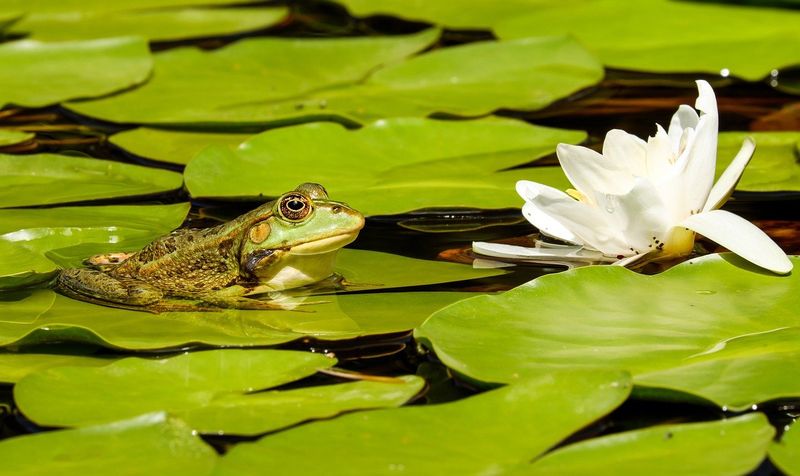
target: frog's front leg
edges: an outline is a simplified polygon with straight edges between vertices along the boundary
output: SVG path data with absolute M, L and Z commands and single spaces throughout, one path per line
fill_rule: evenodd
M 163 292 L 145 282 L 131 278 L 120 278 L 112 276 L 101 270 L 78 268 L 74 269 L 65 269 L 60 272 L 55 283 L 55 288 L 63 294 L 81 300 L 100 303 L 119 304 L 129 306 L 140 306 L 145 307 L 156 303 L 163 299 Z
M 297 307 L 321 303 L 320 301 L 310 302 L 303 297 L 297 297 L 289 296 L 279 292 L 272 292 L 262 288 L 238 285 L 234 285 L 210 293 L 204 294 L 198 298 L 203 302 L 221 308 L 252 310 L 298 310 Z M 257 294 L 266 295 L 269 299 L 257 299 L 248 297 Z

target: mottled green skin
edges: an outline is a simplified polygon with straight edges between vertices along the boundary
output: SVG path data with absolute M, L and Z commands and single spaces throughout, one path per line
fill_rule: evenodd
M 324 187 L 308 183 L 231 221 L 209 229 L 180 229 L 156 240 L 117 264 L 108 264 L 87 268 L 65 269 L 58 276 L 55 286 L 62 293 L 75 298 L 106 305 L 159 312 L 173 310 L 199 310 L 226 307 L 249 309 L 285 308 L 273 302 L 248 298 L 249 295 L 298 287 L 316 282 L 331 276 L 336 253 L 341 247 L 353 241 L 364 224 L 364 218 L 359 212 L 341 203 L 329 200 Z M 297 206 L 298 199 L 310 204 L 310 213 L 300 219 L 291 220 L 284 213 L 293 211 L 285 208 L 290 201 Z

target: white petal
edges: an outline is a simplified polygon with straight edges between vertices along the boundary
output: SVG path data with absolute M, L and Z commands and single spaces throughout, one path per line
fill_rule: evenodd
M 557 189 L 530 181 L 518 181 L 516 185 L 516 192 L 527 202 L 523 205 L 522 212 L 527 220 L 544 234 L 565 241 L 580 245 L 584 243 L 555 216 L 548 212 L 546 208 L 548 202 L 555 202 L 563 200 L 574 201 L 571 197 Z M 533 200 L 542 205 L 532 205 Z
M 713 89 L 707 81 L 703 80 L 697 80 L 696 82 L 699 94 L 695 104 L 696 109 L 708 115 L 712 115 L 716 117 L 718 114 L 716 97 Z
M 639 262 L 643 258 L 655 250 L 650 250 L 645 252 L 630 256 L 616 261 L 611 264 L 617 266 L 621 266 L 626 267 Z
M 619 129 L 613 129 L 606 134 L 602 149 L 604 158 L 617 167 L 626 169 L 630 175 L 641 177 L 646 175 L 646 157 L 647 143 L 640 138 Z
M 657 125 L 657 130 L 656 135 L 648 138 L 647 147 L 646 164 L 647 176 L 652 177 L 657 177 L 668 173 L 675 158 L 668 135 L 660 125 Z
M 704 207 L 702 211 L 707 211 L 719 208 L 725 203 L 732 193 L 741 177 L 753 154 L 755 149 L 755 142 L 748 136 L 736 156 L 716 182 L 711 191 Z
M 608 160 L 595 151 L 581 146 L 576 146 L 562 143 L 557 146 L 557 155 L 565 174 L 576 189 L 585 195 L 590 196 L 595 189 L 605 193 L 620 194 L 626 192 L 632 184 L 632 175 L 625 167 L 615 162 Z
M 665 207 L 658 192 L 648 178 L 641 178 L 636 180 L 634 186 L 628 193 L 619 196 L 598 194 L 596 198 L 599 210 L 606 213 L 608 221 L 624 238 L 625 244 L 625 256 L 641 253 L 649 250 L 648 246 L 655 247 L 654 240 L 665 241 L 666 233 L 674 223 L 671 223 Z M 592 241 L 587 240 L 587 245 L 596 247 Z
M 674 151 L 680 151 L 681 138 L 683 137 L 685 129 L 695 129 L 698 123 L 699 117 L 696 111 L 691 107 L 687 105 L 680 105 L 678 109 L 671 119 L 668 130 L 668 134 Z
M 722 210 L 714 210 L 690 216 L 683 221 L 682 225 L 696 232 L 721 245 L 745 259 L 759 266 L 779 274 L 788 274 L 792 269 L 793 265 L 784 252 L 760 229 L 748 221 L 732 213 Z
M 481 242 L 473 242 L 472 248 L 474 252 L 482 255 L 500 258 L 508 258 L 532 260 L 580 261 L 589 262 L 608 262 L 610 260 L 597 251 L 587 250 L 579 246 L 556 248 L 545 248 L 527 247 L 497 243 Z

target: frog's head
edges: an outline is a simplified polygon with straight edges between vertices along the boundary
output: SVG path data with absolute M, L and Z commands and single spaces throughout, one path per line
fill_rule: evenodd
M 355 240 L 365 222 L 362 214 L 343 203 L 330 200 L 324 187 L 315 183 L 304 183 L 292 191 L 285 193 L 271 204 L 271 213 L 264 213 L 267 218 L 252 225 L 247 231 L 242 244 L 240 257 L 242 269 L 274 289 L 283 289 L 300 286 L 321 280 L 331 275 L 336 254 L 339 249 Z

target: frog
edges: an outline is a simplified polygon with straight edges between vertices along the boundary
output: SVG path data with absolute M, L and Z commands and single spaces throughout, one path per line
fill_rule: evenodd
M 216 310 L 229 308 L 242 309 L 290 309 L 297 306 L 275 299 L 260 299 L 265 295 L 275 295 L 286 290 L 304 287 L 335 277 L 334 262 L 339 250 L 356 239 L 365 222 L 363 214 L 343 203 L 331 200 L 325 188 L 317 183 L 303 183 L 294 189 L 228 222 L 206 229 L 181 228 L 155 240 L 137 252 L 98 255 L 87 260 L 88 266 L 64 269 L 59 272 L 54 283 L 55 290 L 69 297 L 102 305 L 154 312 Z

